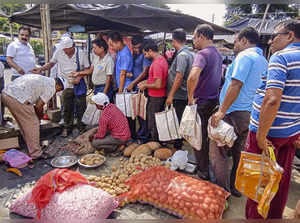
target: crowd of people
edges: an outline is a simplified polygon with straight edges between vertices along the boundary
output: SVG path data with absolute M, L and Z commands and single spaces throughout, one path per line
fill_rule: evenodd
M 226 68 L 225 81 L 220 89 L 222 74 L 222 56 L 213 43 L 214 31 L 210 24 L 197 25 L 193 35 L 193 45 L 197 52 L 193 53 L 186 46 L 186 32 L 180 28 L 172 33 L 172 44 L 176 51 L 170 66 L 164 56 L 160 54 L 156 41 L 138 36 L 132 38 L 132 50 L 125 44 L 120 33 L 112 32 L 104 38 L 98 38 L 92 41 L 94 55 L 91 66 L 85 53 L 75 47 L 71 37 L 63 37 L 50 62 L 41 67 L 36 67 L 33 60 L 34 54 L 29 42 L 30 28 L 20 27 L 19 38 L 9 45 L 7 52 L 8 62 L 12 69 L 14 81 L 2 91 L 2 102 L 10 111 L 18 123 L 26 142 L 31 158 L 37 159 L 44 155 L 39 144 L 39 119 L 42 113 L 42 108 L 56 92 L 62 91 L 64 127 L 63 136 L 68 136 L 74 127 L 74 117 L 77 117 L 77 128 L 83 132 L 86 126 L 80 121 L 86 108 L 86 87 L 83 77 L 91 74 L 94 87 L 94 95 L 91 99 L 102 112 L 100 117 L 98 130 L 90 136 L 90 140 L 95 148 L 104 148 L 109 152 L 115 151 L 119 146 L 135 141 L 142 143 L 159 140 L 155 119 L 155 113 L 163 111 L 166 106 L 173 105 L 180 123 L 184 109 L 188 105 L 197 104 L 197 111 L 201 118 L 202 128 L 202 147 L 200 151 L 194 150 L 197 163 L 197 174 L 201 179 L 210 180 L 210 167 L 215 177 L 215 183 L 227 190 L 234 196 L 240 197 L 241 193 L 234 187 L 236 173 L 242 151 L 260 154 L 268 149 L 269 144 L 274 145 L 277 162 L 284 170 L 278 191 L 271 203 L 268 218 L 282 218 L 284 208 L 286 204 L 291 176 L 292 163 L 295 152 L 294 143 L 300 134 L 300 22 L 286 21 L 277 25 L 269 42 L 272 55 L 268 62 L 260 47 L 260 36 L 255 28 L 247 27 L 241 30 L 235 35 L 234 46 L 235 60 Z M 139 90 L 144 91 L 148 99 L 146 120 L 138 118 L 139 130 L 136 129 L 136 121 L 124 115 L 114 103 L 115 94 Z M 221 146 L 208 138 L 207 126 L 210 117 L 213 128 L 222 120 L 233 126 L 237 137 L 232 148 Z M 246 206 L 246 218 L 261 218 L 257 211 L 257 203 L 248 198 Z M 58 63 L 58 75 L 55 79 L 39 75 L 43 71 L 50 69 Z M 176 150 L 182 149 L 183 139 L 171 142 Z M 229 175 L 229 152 L 232 157 L 233 165 Z M 115 57 L 110 51 L 117 52 Z

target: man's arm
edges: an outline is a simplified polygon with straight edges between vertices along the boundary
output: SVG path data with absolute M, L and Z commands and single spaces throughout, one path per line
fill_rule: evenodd
M 227 91 L 223 102 L 220 106 L 219 110 L 214 114 L 213 113 L 211 123 L 213 127 L 217 127 L 220 120 L 222 120 L 225 116 L 227 111 L 239 95 L 241 89 L 244 83 L 236 79 L 232 79 L 232 81 Z
M 48 63 L 44 65 L 41 67 L 34 68 L 32 71 L 33 73 L 37 73 L 38 74 L 42 72 L 43 71 L 49 70 L 57 63 L 53 62 L 48 62 Z
M 134 87 L 135 86 L 142 81 L 145 80 L 146 77 L 149 70 L 150 66 L 147 66 L 146 68 L 145 66 L 142 72 L 135 80 L 131 82 L 129 86 L 127 88 L 130 92 Z
M 152 84 L 149 84 L 145 82 L 143 84 L 144 88 L 157 89 L 163 88 L 162 87 L 162 80 L 161 78 L 157 78 Z
M 166 101 L 166 105 L 168 105 L 168 106 L 172 104 L 173 104 L 173 99 L 176 92 L 180 87 L 182 84 L 183 79 L 184 75 L 182 73 L 178 72 L 176 72 L 176 74 L 174 82 L 170 91 L 168 97 Z
M 103 93 L 107 94 L 110 88 L 110 87 L 112 80 L 112 75 L 107 75 L 106 77 L 106 81 L 104 91 Z
M 73 72 L 70 74 L 74 77 L 83 77 L 89 75 L 91 75 L 93 72 L 94 68 L 93 64 L 91 67 L 87 68 L 82 71 L 77 72 Z
M 198 83 L 200 75 L 202 71 L 203 70 L 199 67 L 193 66 L 191 70 L 187 81 L 188 95 L 188 103 L 190 104 L 194 104 L 194 92 Z
M 120 75 L 120 82 L 119 91 L 117 92 L 122 93 L 123 92 L 126 78 L 126 72 L 127 74 L 126 70 L 121 70 Z
M 24 74 L 25 74 L 24 70 L 20 67 L 13 61 L 13 57 L 7 56 L 7 61 L 10 67 L 14 68 L 18 73 L 23 75 Z
M 45 104 L 42 99 L 39 99 L 36 103 L 34 107 L 36 114 L 40 120 L 43 118 L 43 107 Z
M 258 145 L 262 150 L 266 150 L 267 148 L 267 140 L 266 138 L 270 128 L 275 119 L 281 103 L 282 93 L 282 89 L 278 88 L 267 88 L 266 93 L 262 104 L 260 113 L 258 131 L 257 129 L 256 137 Z

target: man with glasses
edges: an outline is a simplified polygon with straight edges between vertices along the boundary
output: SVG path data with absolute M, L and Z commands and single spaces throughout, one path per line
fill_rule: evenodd
M 269 211 L 268 218 L 282 218 L 283 213 L 287 200 L 292 168 L 292 164 L 295 153 L 295 148 L 293 144 L 300 134 L 300 67 L 300 25 L 299 21 L 286 21 L 279 24 L 275 27 L 273 38 L 270 42 L 270 49 L 273 54 L 270 59 L 267 74 L 264 74 L 261 79 L 261 84 L 257 91 L 254 99 L 250 122 L 250 129 L 246 145 L 247 152 L 260 154 L 268 149 L 268 144 L 272 144 L 275 150 L 277 162 L 284 170 L 277 193 L 271 202 Z M 257 204 L 255 201 L 248 199 L 246 205 L 246 217 L 251 219 L 258 218 L 262 218 L 257 211 Z

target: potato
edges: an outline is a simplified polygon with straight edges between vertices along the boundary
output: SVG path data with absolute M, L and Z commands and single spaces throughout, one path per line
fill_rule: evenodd
M 141 145 L 134 150 L 131 155 L 132 156 L 137 156 L 141 154 L 150 155 L 152 152 L 151 148 L 146 144 L 142 144 L 144 145 Z
M 127 148 L 126 147 L 123 153 L 125 157 L 126 155 L 127 157 L 131 156 L 132 153 L 139 145 L 135 143 L 130 144 Z
M 151 149 L 152 150 L 154 151 L 160 148 L 161 148 L 161 146 L 158 142 L 152 141 L 150 142 L 149 142 L 145 145 L 148 145 Z
M 165 160 L 172 156 L 172 151 L 170 149 L 166 148 L 162 148 L 157 150 L 156 150 L 154 154 L 154 158 L 155 157 L 161 160 Z

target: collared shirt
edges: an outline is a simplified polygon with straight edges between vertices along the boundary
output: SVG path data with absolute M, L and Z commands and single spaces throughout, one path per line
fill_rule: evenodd
M 194 58 L 193 66 L 201 68 L 201 73 L 199 78 L 198 83 L 194 92 L 194 98 L 196 98 L 198 103 L 211 99 L 217 99 L 219 95 L 219 87 L 221 82 L 222 68 L 222 57 L 219 52 L 215 46 L 209 46 L 199 51 L 198 51 Z
M 70 73 L 77 70 L 76 55 L 76 51 L 79 50 L 79 58 L 80 70 L 82 70 L 89 67 L 89 64 L 87 55 L 81 50 L 77 48 L 76 48 L 74 53 L 72 57 L 70 59 L 68 55 L 64 54 L 66 53 L 61 49 L 57 49 L 54 54 L 50 62 L 59 64 L 58 65 L 58 69 L 60 73 L 57 75 L 63 77 L 67 80 L 68 80 L 67 84 L 65 88 L 73 88 L 74 85 L 70 82 L 74 78 L 69 77 Z
M 2 62 L 0 62 L 0 78 L 3 78 L 4 76 L 4 72 L 5 68 Z
M 3 90 L 4 93 L 14 98 L 20 102 L 21 103 L 27 103 L 34 104 L 40 99 L 45 103 L 46 103 L 53 97 L 56 92 L 55 83 L 55 79 L 36 74 L 29 74 L 27 75 L 23 75 L 12 82 Z
M 122 49 L 122 50 L 117 53 L 116 62 L 116 80 L 117 88 L 121 87 L 120 86 L 120 74 L 122 70 L 126 70 L 128 72 L 132 72 L 133 64 L 133 57 L 127 45 Z M 125 79 L 124 90 L 133 80 L 133 78 L 130 78 L 126 77 Z
M 167 89 L 169 93 L 171 89 L 175 80 L 176 74 L 178 72 L 180 72 L 183 76 L 182 84 L 181 85 L 179 89 L 175 92 L 174 99 L 181 100 L 187 100 L 187 79 L 189 74 L 192 67 L 193 62 L 194 58 L 193 53 L 189 51 L 188 47 L 184 46 L 179 50 L 178 50 L 177 54 L 173 62 L 172 63 L 170 68 L 168 72 L 168 80 Z
M 151 61 L 146 58 L 145 58 L 143 53 L 140 54 L 135 56 L 134 56 L 133 73 L 132 71 L 133 75 L 133 79 L 135 79 L 142 73 L 143 69 L 147 68 L 145 67 L 150 67 L 151 63 Z
M 247 111 L 251 112 L 253 99 L 255 95 L 256 89 L 259 87 L 262 75 L 267 72 L 268 63 L 266 59 L 263 55 L 263 50 L 257 47 L 253 47 L 244 50 L 238 54 L 232 64 L 228 66 L 227 71 L 225 77 L 225 82 L 221 91 L 220 96 L 220 104 L 222 104 L 225 98 L 228 89 L 233 79 L 243 82 L 243 85 L 238 96 L 226 113 L 228 114 L 234 111 Z
M 94 68 L 93 71 L 92 77 L 92 81 L 94 85 L 102 85 L 106 83 L 106 77 L 109 75 L 113 75 L 114 69 L 114 62 L 110 55 L 107 53 L 101 60 L 100 57 L 96 55 L 94 56 L 92 64 Z
M 282 89 L 282 97 L 280 106 L 275 119 L 269 131 L 268 136 L 278 138 L 285 138 L 297 135 L 300 131 L 300 65 L 300 43 L 291 43 L 284 49 L 273 54 L 270 59 L 268 67 L 268 72 L 262 76 L 261 84 L 256 93 L 253 103 L 253 108 L 250 121 L 250 130 L 256 133 L 259 123 L 259 117 L 263 100 L 267 89 L 274 88 Z
M 33 49 L 29 43 L 25 44 L 21 43 L 18 38 L 16 40 L 12 42 L 8 45 L 7 50 L 6 56 L 11 57 L 12 57 L 14 62 L 21 68 L 24 70 L 25 74 L 28 74 L 30 70 L 34 69 L 36 65 L 35 55 Z M 12 68 L 11 69 L 14 76 L 20 76 L 20 75 L 16 69 Z
M 125 141 L 130 139 L 131 135 L 130 136 L 130 131 L 127 119 L 122 112 L 118 109 L 116 105 L 112 104 L 108 104 L 103 110 L 99 119 L 99 124 L 97 133 L 94 136 L 95 139 L 101 139 L 105 137 L 108 132 L 115 138 L 118 139 Z

